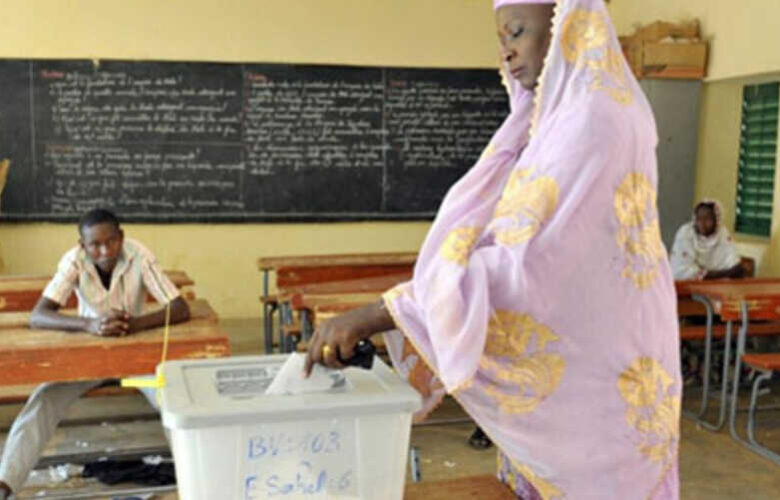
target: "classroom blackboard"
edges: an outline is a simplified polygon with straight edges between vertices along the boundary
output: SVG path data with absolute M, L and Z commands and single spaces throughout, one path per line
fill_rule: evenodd
M 0 219 L 12 221 L 70 221 L 94 206 L 113 208 L 125 221 L 154 222 L 406 219 L 431 218 L 449 187 L 472 166 L 508 112 L 507 96 L 495 70 L 427 69 L 278 64 L 236 64 L 177 62 L 64 60 L 0 60 L 0 158 L 10 158 L 12 163 L 0 213 Z

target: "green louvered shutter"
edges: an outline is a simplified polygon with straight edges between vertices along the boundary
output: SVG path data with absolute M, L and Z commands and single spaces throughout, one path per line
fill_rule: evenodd
M 760 85 L 746 86 L 744 90 L 738 174 L 736 232 L 765 236 L 770 236 L 773 202 L 778 128 L 778 83 Z

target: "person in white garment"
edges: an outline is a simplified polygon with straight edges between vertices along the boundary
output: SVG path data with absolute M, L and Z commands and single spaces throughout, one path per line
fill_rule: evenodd
M 697 204 L 691 221 L 681 226 L 676 235 L 671 254 L 671 262 L 674 280 L 693 280 L 735 278 L 743 278 L 747 274 L 744 268 L 740 263 L 740 257 L 727 229 L 723 225 L 721 219 L 721 207 L 716 201 L 706 200 Z

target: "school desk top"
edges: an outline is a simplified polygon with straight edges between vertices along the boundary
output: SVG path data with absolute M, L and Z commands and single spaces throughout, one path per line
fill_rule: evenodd
M 264 257 L 258 259 L 258 269 L 267 270 L 291 267 L 313 267 L 336 266 L 361 266 L 384 265 L 407 265 L 414 264 L 417 258 L 417 252 L 397 252 L 393 253 L 373 253 L 318 255 Z
M 32 310 L 52 277 L 48 275 L 0 275 L 0 312 L 12 312 Z M 178 289 L 182 290 L 184 298 L 194 299 L 194 292 L 185 288 L 192 286 L 195 282 L 183 271 L 169 270 L 164 272 Z M 65 307 L 70 308 L 76 307 L 78 301 L 73 293 Z M 149 297 L 150 302 L 154 300 L 150 295 Z
M 161 358 L 164 328 L 161 327 L 121 337 L 98 337 L 87 333 L 19 328 L 0 329 L 0 386 L 33 384 L 48 381 L 88 380 L 102 378 L 117 378 L 153 373 Z M 220 357 L 229 355 L 229 343 L 227 335 L 218 327 L 216 315 L 204 300 L 193 303 L 190 321 L 171 326 L 167 359 Z
M 750 279 L 713 282 L 704 281 L 690 286 L 691 292 L 707 297 L 713 304 L 715 311 L 723 320 L 734 320 L 739 319 L 742 300 L 747 303 L 750 319 L 777 319 L 780 315 L 780 278 L 767 278 L 756 280 Z

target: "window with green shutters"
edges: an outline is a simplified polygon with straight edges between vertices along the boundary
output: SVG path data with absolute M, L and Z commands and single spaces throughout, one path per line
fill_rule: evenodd
M 744 91 L 737 189 L 736 232 L 765 236 L 770 236 L 773 202 L 778 129 L 778 96 L 780 83 L 773 83 L 761 85 L 745 86 Z

